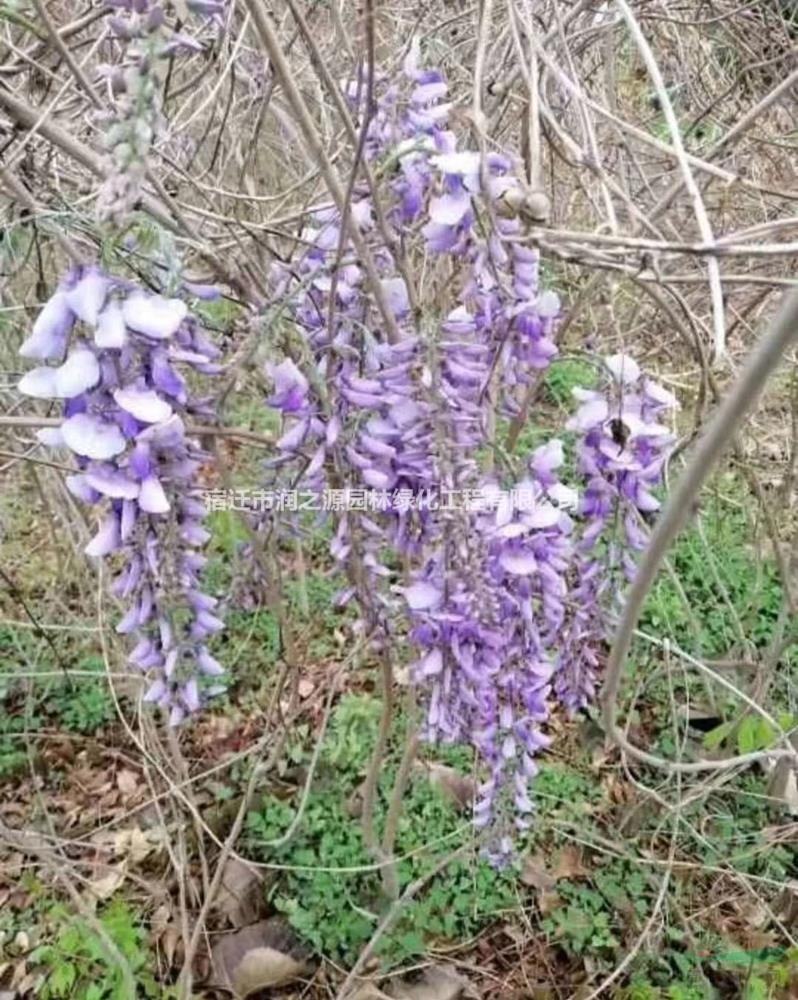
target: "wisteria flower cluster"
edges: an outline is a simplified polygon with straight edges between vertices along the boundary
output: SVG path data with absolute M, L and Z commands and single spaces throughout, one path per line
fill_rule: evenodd
M 554 703 L 573 714 L 595 698 L 608 615 L 617 610 L 646 538 L 673 438 L 665 423 L 676 402 L 625 354 L 603 359 L 600 387 L 575 390 L 577 409 L 567 428 L 576 436 L 576 472 L 565 477 L 569 456 L 559 439 L 542 444 L 522 465 L 497 446 L 496 420 L 517 415 L 526 386 L 556 360 L 560 298 L 541 284 L 539 251 L 529 246 L 519 209 L 526 195 L 518 164 L 505 154 L 463 148 L 451 126 L 447 82 L 438 70 L 423 68 L 413 45 L 397 82 L 378 75 L 372 107 L 362 78 L 343 87 L 357 126 L 366 128 L 365 157 L 379 187 L 357 180 L 344 219 L 335 205 L 318 206 L 306 219 L 296 260 L 273 266 L 271 293 L 291 319 L 284 352 L 266 366 L 272 389 L 266 401 L 283 423 L 267 467 L 268 485 L 370 490 L 380 498 L 374 509 L 336 511 L 331 551 L 350 581 L 338 599 L 357 602 L 362 633 L 390 660 L 408 636 L 414 647 L 410 675 L 423 697 L 427 740 L 469 744 L 484 768 L 474 813 L 493 861 L 503 864 L 512 853 L 512 830 L 528 827 L 534 810 L 530 788 Z M 86 266 L 70 273 L 40 315 L 21 353 L 50 363 L 25 374 L 18 388 L 27 395 L 64 401 L 64 422 L 40 440 L 73 451 L 80 469 L 67 483 L 77 498 L 106 507 L 104 520 L 87 553 L 119 562 L 113 591 L 128 608 L 117 629 L 137 638 L 130 661 L 150 677 L 146 698 L 164 708 L 175 725 L 217 691 L 220 668 L 207 643 L 222 626 L 215 601 L 200 589 L 206 531 L 194 482 L 204 455 L 189 433 L 186 420 L 211 416 L 210 400 L 194 398 L 181 368 L 209 377 L 219 371 L 218 354 L 181 298 L 165 297 Z M 141 177 L 158 122 L 151 61 L 187 41 L 166 38 L 159 6 L 150 0 L 114 0 L 116 34 L 126 47 L 125 64 L 110 77 L 120 99 L 119 128 L 110 136 L 118 177 L 104 204 L 123 215 Z M 474 488 L 497 501 L 486 509 L 448 509 L 435 503 L 396 504 L 394 496 L 430 497 Z M 222 0 L 189 0 L 188 8 L 217 21 L 224 15 Z M 512 503 L 513 489 L 538 498 L 531 510 Z M 352 226 L 374 262 L 367 267 L 356 250 Z M 207 298 L 214 290 L 182 285 L 184 292 Z
M 188 32 L 165 32 L 165 6 L 157 0 L 107 0 L 108 5 L 118 11 L 109 18 L 110 29 L 122 47 L 122 60 L 117 64 L 105 67 L 105 74 L 114 103 L 114 111 L 106 120 L 105 140 L 111 162 L 111 170 L 99 193 L 97 208 L 99 219 L 122 223 L 138 202 L 150 151 L 161 126 L 158 63 L 182 52 L 202 51 L 203 46 Z M 189 10 L 221 24 L 226 0 L 186 0 Z
M 629 355 L 618 354 L 604 358 L 605 384 L 604 390 L 573 390 L 579 407 L 566 426 L 579 434 L 578 463 L 584 488 L 582 504 L 583 526 L 574 554 L 572 609 L 560 655 L 556 692 L 570 713 L 590 705 L 595 695 L 599 662 L 598 653 L 606 632 L 604 609 L 616 609 L 624 584 L 635 576 L 637 555 L 647 546 L 647 521 L 661 506 L 653 490 L 662 485 L 664 467 L 675 440 L 669 428 L 660 421 L 678 406 L 674 395 L 643 374 L 638 365 Z
M 207 648 L 208 639 L 223 627 L 215 612 L 216 601 L 201 590 L 200 575 L 206 560 L 201 551 L 209 536 L 202 523 L 206 512 L 196 485 L 197 474 L 206 456 L 187 432 L 186 419 L 213 416 L 208 400 L 193 398 L 181 367 L 210 376 L 219 372 L 218 352 L 181 299 L 164 297 L 111 277 L 94 267 L 80 267 L 71 271 L 41 311 L 20 351 L 23 357 L 51 362 L 28 371 L 17 385 L 22 395 L 63 402 L 63 423 L 37 432 L 41 443 L 70 450 L 80 470 L 65 481 L 71 493 L 81 501 L 106 508 L 99 530 L 85 549 L 91 558 L 118 556 L 112 592 L 128 607 L 116 630 L 137 640 L 130 657 L 132 664 L 151 679 L 144 699 L 162 706 L 174 726 L 221 689 L 216 683 L 201 684 L 202 677 L 215 678 L 224 672 Z
M 286 420 L 276 464 L 300 479 L 375 490 L 385 501 L 374 513 L 341 512 L 331 551 L 347 567 L 352 585 L 342 597 L 358 599 L 370 638 L 381 647 L 407 630 L 420 652 L 411 673 L 427 700 L 426 738 L 472 744 L 484 763 L 485 777 L 476 806 L 476 821 L 494 832 L 488 851 L 500 863 L 511 853 L 507 824 L 526 827 L 533 808 L 529 790 L 537 753 L 549 743 L 545 730 L 553 694 L 570 712 L 586 705 L 594 693 L 607 607 L 622 594 L 623 580 L 612 576 L 617 562 L 628 576 L 645 536 L 636 516 L 651 510 L 671 438 L 656 421 L 675 401 L 640 374 L 633 360 L 622 356 L 606 359 L 607 391 L 580 390 L 572 429 L 580 436 L 578 472 L 583 499 L 573 517 L 574 491 L 559 480 L 564 447 L 556 440 L 535 451 L 520 484 L 483 475 L 480 454 L 490 447 L 491 412 L 517 413 L 520 388 L 555 359 L 559 297 L 540 287 L 538 254 L 523 243 L 523 224 L 514 208 L 523 198 L 522 186 L 508 157 L 460 149 L 448 122 L 447 84 L 439 71 L 420 69 L 415 49 L 406 60 L 404 84 L 379 80 L 376 107 L 368 122 L 366 154 L 372 162 L 395 164 L 381 198 L 390 229 L 377 225 L 371 190 L 356 186 L 351 213 L 373 254 L 400 339 L 385 330 L 356 254 L 335 207 L 318 210 L 301 236 L 308 249 L 295 267 L 275 270 L 275 293 L 286 298 L 302 344 L 293 359 L 268 367 L 275 386 L 269 402 Z M 520 511 L 502 501 L 494 513 L 440 510 L 434 505 L 391 505 L 393 492 L 424 496 L 477 485 L 498 495 L 512 484 L 546 499 L 533 511 Z M 418 329 L 406 277 L 420 261 L 458 275 L 456 295 L 433 328 Z M 365 115 L 363 82 L 355 81 L 345 89 L 353 109 Z M 611 538 L 618 515 L 625 531 Z M 625 434 L 625 450 L 612 443 Z

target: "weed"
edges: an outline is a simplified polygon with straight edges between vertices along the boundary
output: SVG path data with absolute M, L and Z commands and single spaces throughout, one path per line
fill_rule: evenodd
M 573 388 L 580 388 L 591 389 L 596 385 L 598 374 L 595 365 L 576 359 L 558 359 L 546 370 L 543 382 L 547 397 L 554 403 L 569 410 L 573 409 Z
M 725 655 L 740 643 L 740 630 L 758 649 L 766 646 L 778 615 L 782 597 L 777 568 L 773 562 L 759 559 L 750 547 L 751 529 L 744 508 L 712 495 L 707 500 L 703 511 L 704 539 L 696 528 L 684 532 L 670 554 L 669 559 L 682 588 L 681 595 L 669 574 L 662 574 L 648 599 L 642 618 L 643 627 L 658 635 L 667 635 L 686 648 L 695 648 L 708 657 Z M 725 590 L 728 600 L 722 599 L 721 587 Z
M 33 733 L 42 726 L 43 720 L 38 716 L 34 715 L 26 718 L 24 713 L 12 714 L 5 711 L 0 714 L 0 779 L 7 779 L 20 774 L 28 767 L 28 752 L 26 744 L 26 734 Z
M 272 902 L 318 952 L 343 964 L 351 963 L 377 926 L 383 907 L 378 876 L 363 845 L 361 825 L 348 807 L 345 775 L 353 792 L 368 760 L 380 713 L 380 704 L 370 697 L 350 695 L 343 697 L 333 716 L 323 750 L 323 764 L 327 775 L 335 775 L 335 782 L 320 775 L 317 789 L 311 792 L 303 820 L 291 843 L 275 850 L 263 846 L 283 834 L 295 814 L 292 805 L 269 797 L 261 809 L 247 818 L 250 850 L 288 868 L 272 891 Z M 515 909 L 517 903 L 512 872 L 498 872 L 479 859 L 454 861 L 408 904 L 395 928 L 383 938 L 377 952 L 387 969 L 424 954 L 432 939 L 459 940 L 470 937 L 499 913 Z M 469 835 L 470 825 L 427 780 L 417 777 L 410 783 L 397 833 L 398 876 L 402 887 L 429 872 L 441 855 Z M 386 761 L 380 784 L 377 820 L 381 825 L 395 773 L 395 755 Z
M 104 944 L 95 931 L 79 917 L 70 916 L 60 905 L 49 912 L 49 920 L 58 926 L 54 942 L 37 948 L 29 956 L 30 963 L 46 969 L 46 976 L 38 994 L 44 1000 L 120 1000 L 125 996 L 122 972 L 106 954 Z M 108 936 L 127 961 L 135 978 L 139 997 L 163 1000 L 171 995 L 170 991 L 157 983 L 154 973 L 154 957 L 146 948 L 144 931 L 125 902 L 114 901 L 98 914 L 99 921 Z
M 35 733 L 49 724 L 67 731 L 85 734 L 95 732 L 115 718 L 114 706 L 104 674 L 104 664 L 100 658 L 88 656 L 77 660 L 78 673 L 67 677 L 56 675 L 24 691 L 16 674 L 16 662 L 8 655 L 9 635 L 5 631 L 0 637 L 0 663 L 11 668 L 0 676 L 0 763 L 0 777 L 11 777 L 24 769 L 28 760 L 28 751 L 25 743 L 28 735 Z
M 86 657 L 79 662 L 79 669 L 96 675 L 96 677 L 78 676 L 56 681 L 49 692 L 46 704 L 47 711 L 68 731 L 86 734 L 94 732 L 112 721 L 115 716 L 114 704 L 105 678 L 103 661 L 97 657 Z
M 367 763 L 376 736 L 381 710 L 379 702 L 371 698 L 353 694 L 347 694 L 342 697 L 330 722 L 329 732 L 325 744 L 325 759 L 342 774 L 360 773 Z

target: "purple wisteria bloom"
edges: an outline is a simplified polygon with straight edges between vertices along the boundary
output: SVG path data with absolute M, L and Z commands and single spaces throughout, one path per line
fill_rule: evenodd
M 573 711 L 592 696 L 602 636 L 596 632 L 608 572 L 594 561 L 610 547 L 604 537 L 621 502 L 625 551 L 644 545 L 644 533 L 628 512 L 650 512 L 670 437 L 656 419 L 671 403 L 666 394 L 641 376 L 631 359 L 607 358 L 608 393 L 582 393 L 572 427 L 580 435 L 580 474 L 586 481 L 578 511 L 575 492 L 558 479 L 565 453 L 558 440 L 536 449 L 518 483 L 483 476 L 481 466 L 494 412 L 517 413 L 520 393 L 557 355 L 555 333 L 562 306 L 556 292 L 541 287 L 539 253 L 525 245 L 523 224 L 508 208 L 522 200 L 523 186 L 509 157 L 460 148 L 449 123 L 448 85 L 440 71 L 420 67 L 417 44 L 412 45 L 399 83 L 377 76 L 364 149 L 369 162 L 390 165 L 381 198 L 382 224 L 378 226 L 370 189 L 356 182 L 351 199 L 352 221 L 369 247 L 396 327 L 389 338 L 354 246 L 334 205 L 314 208 L 301 234 L 303 253 L 293 264 L 273 267 L 273 292 L 285 302 L 295 331 L 290 358 L 266 366 L 272 387 L 267 402 L 284 421 L 269 473 L 294 487 L 327 488 L 340 497 L 327 513 L 335 522 L 330 551 L 350 577 L 340 601 L 357 600 L 363 630 L 375 648 L 391 652 L 409 634 L 417 652 L 410 672 L 426 710 L 423 734 L 428 740 L 467 743 L 477 750 L 484 773 L 474 817 L 487 836 L 487 853 L 497 864 L 506 861 L 512 848 L 511 827 L 527 827 L 534 808 L 529 790 L 537 756 L 548 744 L 547 725 L 553 692 Z M 424 262 L 419 286 L 436 288 L 435 308 L 414 313 L 406 277 L 411 261 Z M 362 77 L 343 86 L 358 124 L 365 110 L 366 82 Z M 445 498 L 465 492 L 489 499 L 486 508 L 451 507 Z M 509 501 L 516 494 L 534 499 L 531 507 Z M 625 446 L 608 447 L 621 432 Z
M 372 161 L 386 156 L 396 164 L 383 212 L 391 228 L 390 247 L 376 224 L 370 190 L 355 185 L 351 214 L 371 249 L 400 337 L 389 342 L 353 247 L 333 206 L 316 209 L 301 234 L 306 250 L 292 268 L 274 268 L 274 292 L 290 300 L 290 313 L 303 342 L 290 359 L 267 367 L 273 387 L 268 403 L 284 417 L 275 467 L 292 482 L 370 496 L 368 509 L 331 511 L 337 522 L 331 550 L 351 579 L 342 601 L 355 597 L 374 646 L 396 645 L 398 617 L 407 616 L 421 656 L 413 673 L 427 700 L 427 738 L 472 742 L 483 759 L 487 777 L 476 815 L 480 825 L 503 824 L 512 812 L 522 826 L 532 807 L 527 790 L 535 755 L 548 741 L 542 731 L 553 670 L 552 637 L 562 619 L 570 520 L 552 506 L 495 523 L 492 516 L 442 510 L 442 496 L 482 486 L 478 455 L 487 438 L 493 374 L 510 390 L 557 353 L 550 336 L 560 308 L 557 296 L 539 289 L 537 254 L 519 244 L 519 223 L 505 218 L 492 236 L 476 229 L 478 213 L 493 218 L 492 204 L 519 183 L 506 156 L 460 149 L 448 122 L 447 84 L 439 71 L 420 68 L 415 44 L 405 63 L 405 84 L 377 79 L 376 103 L 368 122 L 366 156 Z M 400 247 L 406 261 L 412 241 L 433 261 L 447 257 L 463 275 L 433 335 L 420 335 L 395 254 Z M 530 469 L 528 489 L 554 488 L 559 450 Z M 392 549 L 415 575 L 412 585 L 399 589 L 384 554 Z M 344 90 L 358 117 L 364 111 L 365 81 L 355 80 Z
M 676 399 L 669 391 L 642 374 L 636 362 L 629 355 L 619 354 L 604 358 L 605 388 L 601 390 L 574 389 L 579 408 L 566 426 L 579 435 L 578 457 L 584 488 L 580 506 L 582 529 L 576 546 L 571 594 L 571 613 L 565 626 L 555 687 L 560 700 L 571 714 L 591 703 L 595 695 L 599 662 L 599 650 L 606 637 L 605 610 L 618 603 L 625 583 L 635 576 L 637 557 L 648 541 L 646 518 L 659 509 L 660 503 L 653 490 L 662 484 L 664 466 L 675 440 L 669 428 L 661 422 L 677 407 Z
M 157 64 L 178 55 L 202 52 L 205 46 L 186 30 L 170 32 L 167 28 L 165 8 L 161 0 L 106 0 L 107 5 L 119 12 L 108 17 L 109 28 L 122 47 L 122 60 L 117 64 L 103 67 L 102 74 L 107 79 L 113 106 L 112 111 L 102 122 L 108 154 L 110 172 L 99 192 L 97 210 L 100 221 L 124 222 L 139 200 L 149 154 L 162 123 Z M 187 10 L 221 26 L 224 20 L 226 0 L 186 0 Z
M 130 662 L 150 679 L 144 699 L 160 705 L 176 725 L 222 687 L 200 683 L 202 676 L 216 677 L 224 671 L 207 649 L 208 639 L 223 627 L 215 612 L 216 600 L 201 591 L 200 574 L 206 561 L 201 551 L 210 536 L 202 524 L 206 510 L 196 485 L 197 472 L 207 457 L 186 432 L 184 417 L 212 415 L 207 402 L 191 400 L 180 367 L 215 372 L 219 355 L 181 301 L 145 292 L 90 266 L 73 270 L 43 309 L 21 351 L 28 356 L 58 360 L 66 350 L 65 329 L 73 336 L 64 362 L 35 368 L 23 375 L 17 389 L 26 396 L 64 401 L 64 419 L 59 429 L 39 433 L 41 442 L 73 451 L 80 470 L 65 481 L 71 493 L 86 504 L 102 504 L 100 527 L 85 549 L 94 558 L 117 556 L 113 592 L 128 608 L 116 630 L 137 639 Z

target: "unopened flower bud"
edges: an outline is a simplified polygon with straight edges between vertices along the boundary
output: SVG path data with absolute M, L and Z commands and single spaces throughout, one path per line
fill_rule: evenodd
M 518 216 L 524 202 L 524 196 L 519 186 L 514 186 L 503 191 L 495 201 L 494 206 L 496 213 L 503 218 L 514 218 Z
M 538 190 L 529 192 L 523 200 L 521 208 L 521 214 L 528 220 L 535 223 L 543 223 L 547 222 L 550 216 L 551 204 L 547 195 L 543 191 Z

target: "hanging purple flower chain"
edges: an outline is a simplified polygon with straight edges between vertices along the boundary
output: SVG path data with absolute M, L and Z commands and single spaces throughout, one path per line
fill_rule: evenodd
M 523 199 L 523 187 L 506 156 L 461 150 L 448 124 L 447 84 L 439 71 L 419 69 L 416 47 L 406 61 L 404 84 L 377 78 L 375 108 L 368 125 L 366 157 L 387 176 L 385 210 L 394 238 L 390 249 L 375 222 L 370 192 L 356 184 L 352 204 L 355 221 L 370 246 L 401 338 L 389 344 L 350 242 L 341 238 L 341 219 L 333 206 L 316 211 L 302 235 L 307 249 L 293 269 L 280 268 L 275 289 L 293 300 L 290 309 L 302 344 L 291 360 L 269 367 L 275 386 L 270 402 L 285 418 L 278 463 L 306 482 L 371 491 L 377 505 L 368 512 L 339 511 L 331 552 L 350 571 L 351 587 L 378 645 L 400 630 L 395 617 L 406 617 L 419 654 L 412 673 L 426 695 L 426 738 L 473 745 L 486 767 L 474 818 L 490 832 L 489 853 L 499 863 L 510 855 L 509 825 L 527 826 L 533 807 L 529 791 L 537 753 L 549 743 L 545 730 L 552 688 L 571 712 L 594 696 L 603 613 L 633 569 L 632 553 L 646 542 L 639 518 L 651 510 L 670 438 L 656 420 L 673 399 L 641 375 L 630 359 L 607 359 L 610 382 L 606 394 L 583 393 L 571 428 L 581 432 L 580 471 L 586 482 L 581 514 L 573 521 L 574 495 L 557 478 L 564 451 L 556 440 L 536 451 L 516 492 L 532 498 L 532 508 L 509 505 L 498 481 L 481 479 L 478 453 L 487 443 L 491 407 L 517 412 L 516 392 L 557 354 L 553 333 L 561 310 L 557 294 L 540 288 L 539 254 L 523 245 L 523 225 L 514 207 Z M 393 253 L 398 246 L 407 261 L 447 264 L 457 276 L 439 322 L 419 336 Z M 444 495 L 477 488 L 496 500 L 493 512 L 446 509 Z M 392 549 L 409 575 L 399 587 L 384 551 Z M 360 115 L 365 85 L 357 80 L 345 93 Z
M 518 409 L 511 392 L 516 385 L 528 383 L 531 371 L 547 367 L 558 351 L 551 336 L 561 308 L 557 294 L 539 289 L 539 253 L 520 244 L 522 225 L 513 206 L 523 199 L 523 190 L 508 157 L 491 151 L 484 161 L 477 151 L 459 150 L 456 134 L 446 128 L 450 104 L 442 103 L 447 93 L 447 85 L 438 70 L 418 70 L 416 54 L 411 53 L 404 70 L 417 85 L 409 98 L 404 141 L 396 149 L 401 171 L 392 186 L 398 200 L 393 216 L 400 228 L 429 217 L 422 230 L 429 254 L 451 256 L 459 260 L 466 280 L 460 297 L 496 358 L 490 369 L 500 368 L 503 403 L 511 413 Z
M 200 677 L 219 677 L 223 669 L 208 651 L 207 640 L 223 626 L 214 612 L 216 601 L 200 589 L 200 573 L 207 559 L 200 553 L 209 536 L 202 524 L 205 512 L 195 478 L 206 455 L 187 434 L 183 417 L 212 417 L 210 400 L 193 399 L 180 366 L 209 376 L 220 372 L 218 349 L 211 344 L 182 300 L 153 294 L 92 267 L 74 268 L 43 308 L 20 352 L 24 357 L 61 362 L 36 368 L 24 375 L 17 387 L 23 395 L 64 402 L 64 419 L 60 427 L 37 433 L 43 444 L 67 448 L 76 456 L 80 472 L 67 478 L 68 489 L 84 503 L 107 505 L 100 529 L 85 549 L 88 555 L 99 558 L 119 554 L 123 565 L 111 589 L 129 607 L 116 631 L 138 638 L 130 663 L 151 677 L 145 699 L 162 706 L 174 726 L 224 688 L 201 685 Z
M 512 816 L 518 829 L 528 826 L 533 808 L 528 786 L 537 769 L 533 758 L 550 742 L 543 729 L 549 714 L 548 702 L 558 632 L 565 616 L 566 576 L 570 562 L 572 522 L 564 507 L 573 505 L 573 495 L 555 476 L 564 454 L 558 441 L 538 449 L 530 459 L 529 476 L 508 493 L 496 483 L 483 483 L 480 491 L 490 511 L 455 511 L 444 545 L 405 595 L 413 625 L 411 635 L 423 652 L 413 669 L 416 681 L 428 691 L 428 710 L 424 734 L 429 741 L 470 742 L 481 756 L 487 775 L 479 790 L 474 816 L 478 827 L 491 829 L 486 853 L 496 864 L 508 861 L 512 840 L 505 831 Z
M 341 514 L 331 550 L 343 564 L 358 561 L 361 586 L 353 586 L 373 629 L 376 605 L 384 636 L 393 605 L 383 583 L 394 575 L 382 562 L 386 546 L 420 569 L 406 594 L 413 635 L 423 652 L 416 674 L 429 692 L 427 738 L 468 741 L 479 749 L 489 773 L 477 811 L 479 824 L 501 826 L 513 811 L 522 826 L 532 806 L 527 791 L 535 754 L 547 741 L 540 728 L 548 716 L 547 699 L 553 667 L 551 638 L 563 616 L 568 518 L 553 508 L 523 515 L 533 521 L 495 524 L 491 517 L 441 511 L 442 493 L 479 485 L 477 453 L 486 441 L 489 384 L 495 370 L 508 387 L 524 380 L 506 375 L 545 366 L 556 351 L 549 336 L 560 305 L 555 295 L 538 291 L 537 255 L 516 243 L 520 224 L 503 216 L 489 240 L 476 231 L 479 213 L 488 227 L 496 218 L 492 205 L 518 185 L 506 158 L 491 153 L 485 165 L 486 193 L 477 152 L 458 152 L 456 137 L 447 129 L 446 85 L 440 72 L 420 70 L 410 63 L 405 66 L 413 87 L 406 101 L 397 87 L 382 91 L 369 126 L 367 157 L 396 159 L 399 171 L 389 184 L 394 201 L 387 213 L 408 252 L 417 233 L 427 254 L 450 258 L 464 274 L 463 291 L 433 336 L 420 340 L 412 330 L 407 290 L 374 224 L 369 192 L 356 191 L 353 211 L 384 275 L 383 287 L 403 337 L 398 343 L 387 344 L 348 240 L 341 244 L 340 217 L 333 207 L 317 212 L 302 237 L 309 248 L 294 269 L 277 274 L 281 292 L 301 284 L 293 315 L 316 368 L 305 375 L 292 360 L 270 367 L 275 389 L 270 401 L 288 421 L 279 443 L 284 460 L 302 458 L 305 475 L 332 468 L 343 485 L 370 489 L 384 501 L 369 516 Z M 536 457 L 528 488 L 556 487 L 553 470 L 562 458 L 557 449 Z M 348 95 L 355 105 L 364 88 L 354 86 Z M 325 401 L 316 391 L 319 378 L 327 389 Z
M 628 355 L 618 354 L 603 359 L 608 383 L 603 391 L 575 389 L 573 393 L 581 405 L 566 426 L 581 435 L 578 447 L 579 469 L 585 484 L 580 510 L 584 525 L 576 547 L 571 595 L 571 614 L 564 633 L 555 687 L 560 700 L 570 714 L 589 705 L 595 696 L 599 663 L 598 651 L 606 638 L 606 612 L 621 599 L 625 583 L 635 576 L 637 557 L 649 541 L 644 519 L 659 509 L 660 503 L 651 490 L 662 484 L 664 467 L 675 438 L 659 420 L 677 407 L 674 395 L 641 373 L 638 364 Z
M 612 565 L 620 563 L 627 578 L 633 579 L 636 563 L 631 553 L 642 551 L 647 542 L 641 515 L 651 514 L 659 509 L 660 503 L 651 491 L 662 483 L 663 469 L 674 440 L 671 430 L 659 422 L 661 417 L 677 405 L 673 395 L 655 382 L 643 376 L 637 363 L 627 355 L 618 354 L 603 359 L 608 376 L 606 391 L 575 389 L 574 394 L 581 405 L 566 427 L 580 433 L 581 439 L 578 450 L 580 471 L 586 483 L 582 514 L 591 522 L 582 537 L 583 544 L 589 544 L 600 536 L 611 519 L 622 521 L 622 531 L 610 547 Z
M 108 19 L 111 31 L 122 47 L 122 58 L 119 64 L 103 67 L 115 111 L 103 123 L 111 170 L 98 195 L 97 212 L 99 220 L 122 224 L 138 202 L 150 151 L 162 124 L 157 67 L 158 62 L 172 58 L 178 53 L 203 51 L 203 46 L 191 34 L 166 31 L 164 5 L 156 0 L 107 0 L 107 5 L 119 11 Z M 224 12 L 224 0 L 187 0 L 188 9 L 221 25 Z

